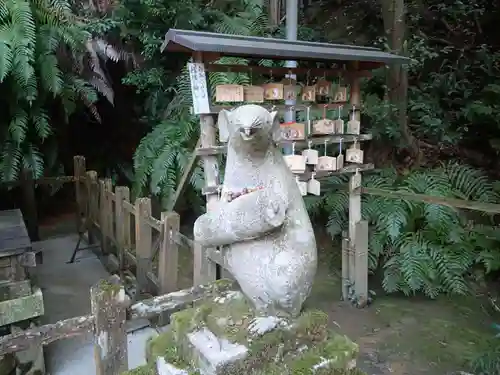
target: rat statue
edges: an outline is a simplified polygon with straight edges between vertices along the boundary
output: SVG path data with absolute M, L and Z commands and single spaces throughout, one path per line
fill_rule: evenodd
M 221 247 L 225 268 L 234 276 L 244 294 L 250 299 L 259 313 L 271 315 L 297 316 L 310 292 L 317 266 L 317 251 L 314 231 L 297 184 L 277 145 L 281 132 L 277 112 L 270 112 L 259 105 L 243 105 L 230 112 L 223 110 L 219 115 L 219 131 L 221 140 L 228 140 L 227 161 L 220 202 L 205 214 L 199 217 L 194 225 L 194 239 L 205 247 Z

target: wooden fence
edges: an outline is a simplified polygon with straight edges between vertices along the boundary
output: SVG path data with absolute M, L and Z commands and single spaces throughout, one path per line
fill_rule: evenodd
M 130 192 L 128 186 L 113 186 L 110 178 L 99 179 L 95 171 L 87 171 L 85 167 L 85 159 L 81 156 L 75 156 L 75 186 L 78 211 L 77 215 L 80 219 L 80 232 L 86 232 L 90 243 L 94 243 L 98 237 L 104 262 L 108 269 L 120 272 L 135 270 L 134 278 L 139 290 L 156 295 L 168 293 L 178 290 L 178 264 L 179 246 L 193 247 L 193 241 L 180 233 L 180 216 L 174 212 L 162 212 L 159 219 L 152 216 L 151 198 L 137 198 L 133 204 L 130 201 Z

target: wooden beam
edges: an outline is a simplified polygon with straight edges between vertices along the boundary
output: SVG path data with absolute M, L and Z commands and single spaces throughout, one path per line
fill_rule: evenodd
M 197 151 L 201 144 L 201 138 L 199 138 L 195 146 L 194 150 L 188 163 L 184 171 L 180 181 L 176 189 L 174 197 L 169 202 L 167 209 L 167 211 L 175 211 L 176 205 L 179 198 L 183 193 L 188 184 L 188 180 L 189 180 L 194 170 L 194 166 L 198 156 Z
M 94 315 L 86 315 L 62 320 L 55 323 L 41 326 L 17 333 L 4 336 L 0 336 L 0 357 L 8 353 L 21 351 L 42 345 L 47 345 L 55 341 L 72 337 L 84 334 L 88 332 L 92 332 L 94 327 Z
M 232 290 L 236 287 L 235 283 L 228 282 L 218 283 L 215 284 L 211 283 L 203 285 L 196 285 L 192 287 L 174 292 L 143 300 L 134 304 L 130 308 L 130 319 L 151 318 L 155 317 L 162 313 L 174 312 L 187 307 L 194 302 L 199 301 L 209 296 L 214 292 L 215 287 L 219 293 L 220 292 Z
M 446 197 L 440 197 L 414 193 L 367 187 L 363 187 L 360 189 L 361 193 L 378 196 L 387 197 L 395 199 L 403 199 L 434 204 L 442 205 L 454 208 L 474 210 L 489 213 L 496 214 L 500 214 L 500 204 L 489 203 L 465 200 Z
M 372 134 L 362 134 L 358 135 L 344 134 L 332 134 L 334 135 L 312 137 L 308 140 L 296 140 L 298 141 L 284 140 L 280 141 L 281 145 L 287 145 L 295 144 L 296 150 L 299 149 L 308 147 L 310 141 L 312 145 L 324 145 L 325 143 L 330 144 L 337 144 L 341 143 L 345 145 L 350 143 L 368 141 L 373 138 Z M 218 146 L 214 146 L 206 148 L 198 148 L 196 152 L 198 156 L 215 155 L 225 154 L 227 151 L 227 145 L 222 145 Z
M 347 102 L 327 103 L 299 103 L 294 105 L 278 104 L 274 104 L 267 102 L 259 104 L 269 110 L 273 110 L 272 109 L 281 111 L 281 112 L 289 110 L 293 107 L 294 111 L 305 111 L 309 108 L 314 110 L 315 109 L 322 109 L 326 106 L 328 110 L 351 105 Z M 211 105 L 211 110 L 212 114 L 218 114 L 222 109 L 230 110 L 234 109 L 237 105 Z
M 194 285 L 208 283 L 216 280 L 216 265 L 207 258 L 205 250 L 197 243 L 195 243 L 194 250 L 194 268 L 193 281 Z M 214 119 L 211 114 L 200 114 L 200 137 L 201 147 L 206 148 L 212 147 L 216 145 L 216 133 Z M 208 186 L 214 186 L 219 185 L 219 168 L 218 161 L 216 156 L 203 156 L 205 184 Z M 217 204 L 218 196 L 207 196 L 207 211 Z M 202 54 L 195 54 L 193 58 L 195 62 L 202 63 L 203 59 Z
M 318 77 L 344 77 L 348 78 L 357 77 L 371 77 L 371 72 L 366 70 L 358 70 L 354 71 L 342 69 L 314 68 L 304 68 L 269 67 L 254 65 L 205 64 L 206 71 L 211 72 L 226 72 L 249 73 L 265 74 L 275 76 L 284 76 L 290 74 L 298 76 L 305 76 L 309 75 L 311 78 Z

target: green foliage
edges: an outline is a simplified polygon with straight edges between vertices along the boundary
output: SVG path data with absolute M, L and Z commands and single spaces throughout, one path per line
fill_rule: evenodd
M 54 157 L 57 145 L 49 140 L 57 131 L 57 126 L 69 118 L 83 104 L 99 122 L 100 118 L 95 104 L 101 94 L 112 104 L 114 100 L 114 93 L 105 69 L 102 64 L 108 60 L 115 62 L 128 58 L 127 54 L 118 50 L 101 38 L 94 37 L 96 32 L 105 32 L 117 26 L 105 17 L 92 17 L 91 12 L 82 10 L 81 3 L 74 5 L 68 0 L 8 0 L 0 2 L 0 102 L 3 109 L 0 119 L 0 151 L 2 155 L 0 162 L 0 180 L 15 180 L 22 168 L 32 169 L 35 178 L 61 169 Z M 85 15 L 85 22 L 74 10 Z
M 500 327 L 498 324 L 494 324 L 494 327 L 497 333 L 492 341 L 484 351 L 479 355 L 473 358 L 471 362 L 471 369 L 475 374 L 486 375 L 496 375 L 500 374 Z
M 388 292 L 400 291 L 406 294 L 421 292 L 432 298 L 441 293 L 465 294 L 468 290 L 466 278 L 471 266 L 482 266 L 485 272 L 489 273 L 500 269 L 500 260 L 497 249 L 500 244 L 500 231 L 491 225 L 489 217 L 483 217 L 483 224 L 472 224 L 472 217 L 466 212 L 443 205 L 433 202 L 421 202 L 393 197 L 381 197 L 366 194 L 362 195 L 362 217 L 370 222 L 369 247 L 369 270 L 374 271 L 381 266 L 384 270 L 383 287 Z M 468 166 L 450 163 L 434 170 L 417 170 L 403 177 L 399 176 L 393 169 L 382 170 L 375 174 L 367 175 L 363 182 L 365 187 L 451 198 L 456 198 L 484 202 L 497 202 L 498 198 L 490 182 L 483 174 Z M 348 191 L 334 191 L 321 198 L 307 199 L 308 207 L 313 215 L 325 210 L 329 215 L 327 229 L 332 236 L 337 236 L 345 229 L 348 221 Z M 346 182 L 346 178 L 333 177 L 326 183 L 336 185 Z
M 163 23 L 159 29 L 151 28 L 136 36 L 142 45 L 143 53 L 147 58 L 146 69 L 132 72 L 125 78 L 124 83 L 136 86 L 138 93 L 144 94 L 144 110 L 142 114 L 144 122 L 152 129 L 141 141 L 134 156 L 135 184 L 135 194 L 149 193 L 161 196 L 163 202 L 168 202 L 172 198 L 183 171 L 190 157 L 199 134 L 199 123 L 197 118 L 188 113 L 192 102 L 189 74 L 184 60 L 174 67 L 181 73 L 176 77 L 168 76 L 165 69 L 158 66 L 166 58 L 158 52 L 163 39 L 165 30 L 169 28 Z M 157 8 L 141 9 L 147 19 L 161 19 L 169 25 L 174 19 L 179 22 L 184 19 L 174 12 L 191 12 L 192 17 L 185 29 L 202 28 L 217 32 L 248 35 L 264 35 L 270 31 L 268 21 L 262 5 L 259 1 L 244 1 L 240 3 L 231 3 L 231 10 L 223 11 L 229 4 L 221 3 L 208 9 L 198 2 L 180 4 L 180 9 L 164 8 L 164 3 L 154 2 Z M 212 98 L 216 86 L 222 84 L 236 84 L 249 85 L 253 79 L 248 74 L 215 72 L 209 74 L 208 81 Z M 200 162 L 196 168 L 190 181 L 191 187 L 198 191 L 202 186 L 203 178 Z M 248 64 L 246 59 L 225 57 L 217 62 L 224 64 Z M 137 15 L 125 12 L 122 16 L 125 24 L 135 25 Z M 262 65 L 268 63 L 261 60 Z M 200 12 L 207 13 L 202 16 Z M 126 7 L 130 6 L 125 2 Z
M 22 168 L 30 168 L 34 173 L 35 178 L 42 176 L 45 170 L 45 161 L 44 154 L 51 143 L 46 141 L 54 134 L 54 126 L 51 116 L 53 107 L 61 109 L 66 119 L 77 109 L 78 102 L 83 102 L 98 119 L 98 114 L 94 104 L 99 99 L 94 87 L 99 86 L 109 93 L 109 85 L 99 85 L 99 67 L 95 56 L 92 70 L 95 74 L 87 80 L 80 77 L 85 64 L 81 61 L 87 51 L 92 50 L 91 33 L 72 11 L 69 0 L 7 0 L 0 3 L 0 102 L 4 110 L 0 118 L 1 131 L 0 138 L 0 151 L 2 155 L 0 162 L 0 180 L 15 180 Z

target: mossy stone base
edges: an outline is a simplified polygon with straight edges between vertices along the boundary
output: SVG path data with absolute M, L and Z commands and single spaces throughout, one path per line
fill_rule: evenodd
M 206 329 L 210 331 L 222 341 L 227 340 L 232 343 L 241 345 L 247 348 L 247 356 L 214 368 L 212 373 L 218 375 L 248 374 L 259 375 L 308 375 L 361 374 L 354 366 L 359 348 L 345 336 L 328 329 L 327 324 L 327 315 L 320 311 L 314 310 L 306 311 L 295 320 L 279 319 L 279 323 L 273 330 L 260 334 L 255 333 L 257 316 L 246 299 L 240 292 L 223 292 L 196 306 L 174 314 L 171 318 L 171 330 L 156 337 L 148 343 L 147 352 L 148 365 L 140 371 L 155 371 L 157 357 L 163 357 L 166 362 L 186 371 L 191 375 L 200 374 L 199 356 L 189 338 L 192 333 Z M 149 375 L 149 372 L 139 372 L 134 374 Z M 261 322 L 270 319 L 260 319 Z

